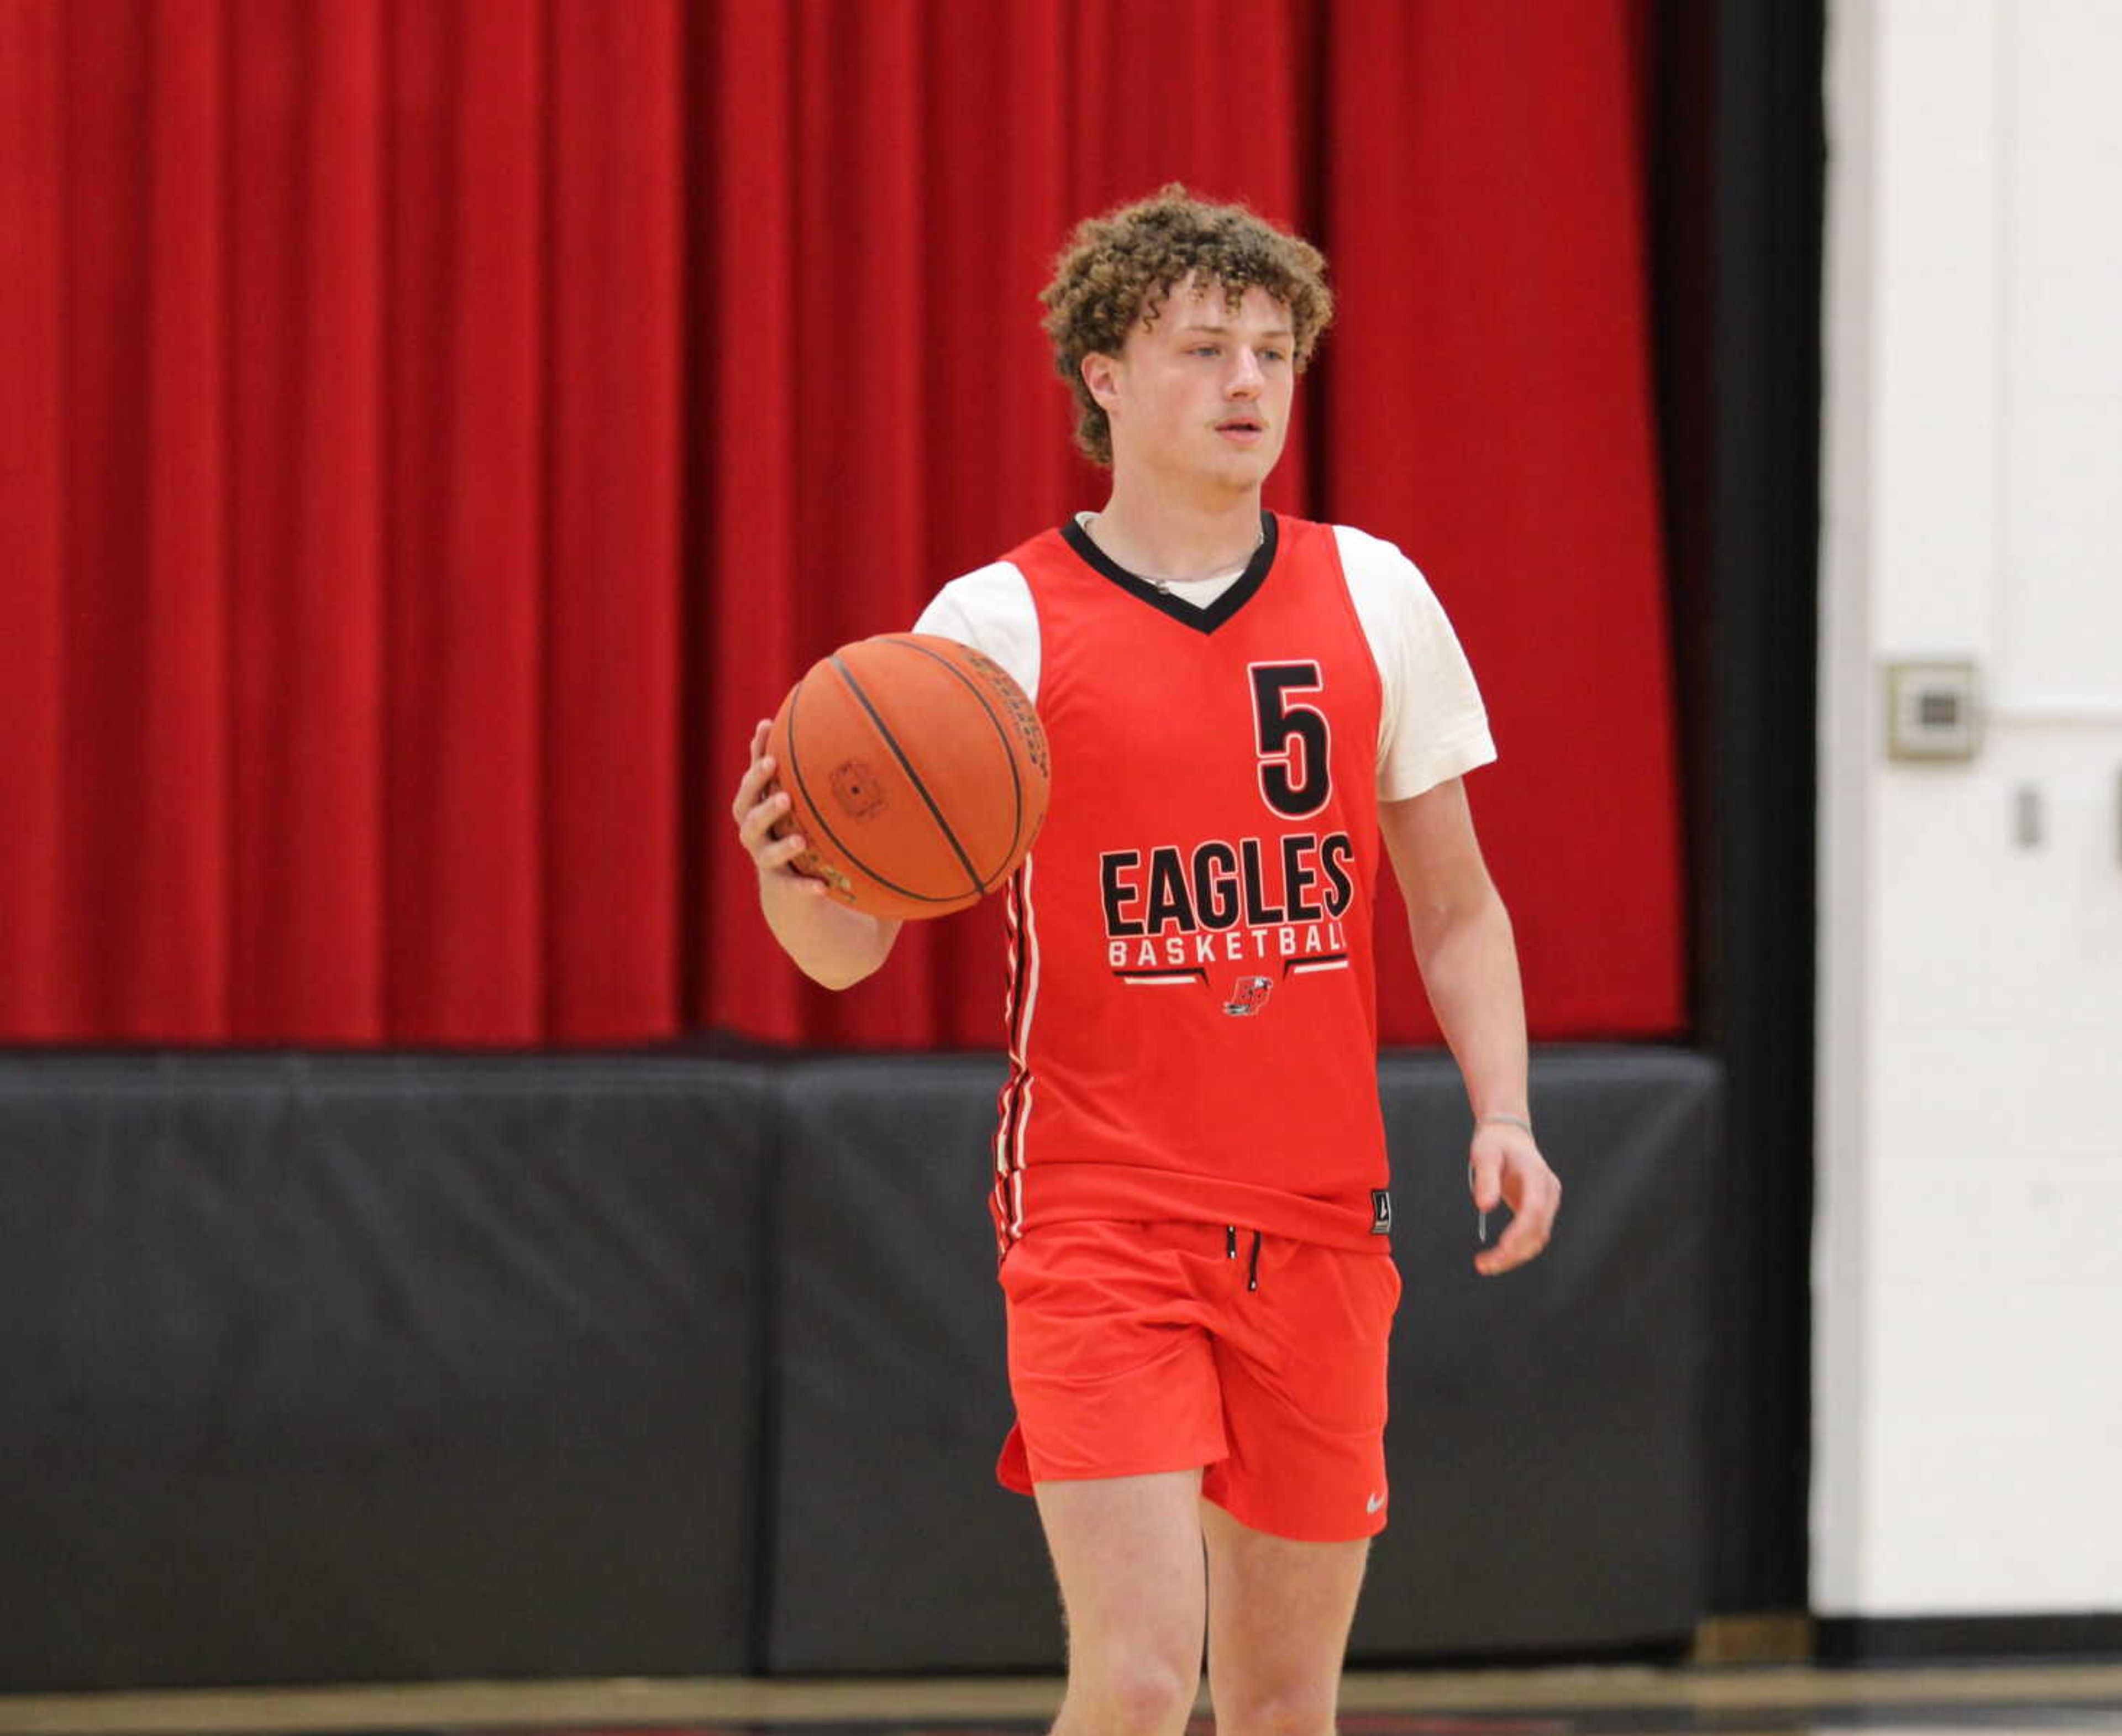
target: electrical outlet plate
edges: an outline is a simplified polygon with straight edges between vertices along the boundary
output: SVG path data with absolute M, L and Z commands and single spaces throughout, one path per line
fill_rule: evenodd
M 1974 759 L 1979 745 L 1980 722 L 1976 665 L 1970 660 L 1923 659 L 1886 663 L 1888 755 L 1895 760 L 1965 761 Z

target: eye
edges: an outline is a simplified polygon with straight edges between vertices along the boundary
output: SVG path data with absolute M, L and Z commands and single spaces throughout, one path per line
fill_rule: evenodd
M 1197 356 L 1214 356 L 1220 353 L 1218 346 L 1211 344 L 1194 345 L 1190 353 Z

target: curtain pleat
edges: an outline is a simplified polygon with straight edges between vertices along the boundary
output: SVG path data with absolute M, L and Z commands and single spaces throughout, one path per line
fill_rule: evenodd
M 1391 536 L 1424 566 L 1460 627 L 1489 696 L 1507 769 L 1473 783 L 1484 838 L 1518 926 L 1537 1035 L 1627 1036 L 1680 1030 L 1684 923 L 1646 330 L 1640 1 L 1262 0 L 1241 21 L 1210 0 L 1140 7 L 1107 0 L 10 0 L 0 4 L 0 515 L 8 633 L 0 636 L 0 1041 L 491 1046 L 661 1042 L 703 1027 L 771 1041 L 882 1048 L 994 1044 L 1004 954 L 994 909 L 912 927 L 887 971 L 841 996 L 803 982 L 767 935 L 728 812 L 750 730 L 811 662 L 846 639 L 906 628 L 937 585 L 1104 494 L 1068 441 L 1072 411 L 1038 330 L 1037 293 L 1073 219 L 1176 180 L 1297 227 L 1328 250 L 1340 306 L 1269 503 Z M 1395 916 L 1380 985 L 1387 1041 L 1435 1035 Z
M 680 493 L 682 440 L 683 49 L 677 0 L 554 0 L 548 104 L 548 305 L 543 346 L 550 404 L 545 419 L 549 607 L 544 624 L 545 753 L 544 888 L 547 983 L 544 1033 L 555 1042 L 621 1042 L 677 1029 L 680 1019 L 681 859 Z
M 382 367 L 386 320 L 383 236 L 384 35 L 377 8 L 360 0 L 247 4 L 230 60 L 227 387 L 234 484 L 225 490 L 230 526 L 233 715 L 229 747 L 233 779 L 231 1037 L 241 1043 L 372 1044 L 386 1040 L 383 886 L 386 788 L 381 709 L 386 681 Z
M 148 9 L 90 0 L 61 13 L 61 148 L 67 161 L 62 223 L 64 515 L 61 849 L 68 911 L 61 971 L 77 975 L 76 1016 L 91 1027 L 155 1039 L 223 1035 L 227 976 L 225 856 L 218 844 L 227 812 L 224 564 L 222 558 L 219 273 L 214 238 L 219 227 L 217 30 L 211 9 L 201 7 L 196 33 Z
M 63 345 L 65 151 L 61 121 L 64 58 L 55 8 L 0 5 L 0 592 L 7 626 L 0 634 L 0 1032 L 28 1041 L 61 1039 L 86 1022 L 70 938 L 72 910 L 64 852 L 69 817 L 65 774 L 67 569 Z
M 706 911 L 686 963 L 694 997 L 686 1011 L 708 1027 L 784 1042 L 802 1036 L 807 1003 L 803 981 L 782 956 L 759 915 L 754 870 L 734 841 L 731 805 L 755 721 L 769 716 L 806 660 L 806 607 L 833 576 L 803 569 L 799 533 L 805 513 L 828 511 L 821 496 L 839 480 L 814 466 L 808 489 L 798 489 L 797 388 L 801 373 L 796 283 L 806 267 L 797 255 L 795 70 L 796 9 L 772 4 L 716 6 L 694 35 L 694 123 L 705 141 L 703 186 L 691 227 L 702 342 L 688 377 L 702 410 L 692 442 L 689 497 L 704 519 L 698 537 L 699 600 L 689 641 L 696 680 L 687 714 L 695 728 L 693 851 Z M 851 294 L 848 317 L 860 323 L 861 297 Z M 829 347 L 823 335 L 812 335 L 820 354 Z
M 547 283 L 541 191 L 545 62 L 541 9 L 509 0 L 476 0 L 444 7 L 404 0 L 393 16 L 407 127 L 392 159 L 393 260 L 404 316 L 393 334 L 389 440 L 396 455 L 388 606 L 386 999 L 393 1036 L 413 1043 L 534 1043 L 544 1038 L 543 569 L 546 529 L 542 350 Z

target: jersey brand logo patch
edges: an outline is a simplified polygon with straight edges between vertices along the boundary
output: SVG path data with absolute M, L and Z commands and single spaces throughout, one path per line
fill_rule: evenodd
M 1386 1505 L 1386 1497 L 1372 1492 L 1367 1500 L 1366 1509 L 1367 1514 L 1374 1515 Z
M 1222 1011 L 1231 1016 L 1252 1016 L 1261 1011 L 1272 991 L 1273 983 L 1269 978 L 1255 976 L 1239 977 L 1234 983 L 1228 999 L 1223 1004 Z
M 1386 1234 L 1391 1233 L 1393 1215 L 1391 1197 L 1389 1190 L 1376 1189 L 1372 1191 L 1373 1219 L 1370 1232 L 1374 1234 Z

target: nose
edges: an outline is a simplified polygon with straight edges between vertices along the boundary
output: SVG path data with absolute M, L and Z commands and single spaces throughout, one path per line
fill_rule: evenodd
M 1241 345 L 1236 349 L 1235 364 L 1228 381 L 1227 391 L 1232 396 L 1256 396 L 1264 384 L 1264 375 L 1254 351 L 1249 346 Z

